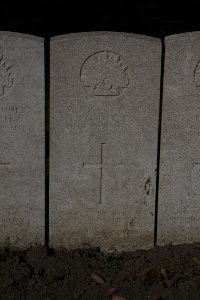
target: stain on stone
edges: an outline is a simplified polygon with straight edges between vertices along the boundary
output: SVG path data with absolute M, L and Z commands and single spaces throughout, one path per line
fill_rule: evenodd
M 144 187 L 144 190 L 147 196 L 149 196 L 150 192 L 150 188 L 151 184 L 150 177 L 146 180 Z

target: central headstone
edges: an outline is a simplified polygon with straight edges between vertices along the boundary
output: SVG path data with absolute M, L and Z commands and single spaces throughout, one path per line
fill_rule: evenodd
M 138 35 L 119 33 L 96 32 L 90 33 L 72 34 L 51 38 L 51 128 L 50 179 L 50 243 L 55 246 L 79 247 L 84 245 L 99 246 L 104 249 L 110 250 L 115 249 L 125 250 L 143 247 L 147 248 L 153 246 L 154 225 L 157 136 L 159 101 L 160 69 L 161 45 L 158 39 Z

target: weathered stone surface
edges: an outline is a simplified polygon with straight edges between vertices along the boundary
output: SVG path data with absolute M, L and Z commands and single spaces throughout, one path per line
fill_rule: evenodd
M 12 245 L 22 247 L 35 243 L 39 243 L 43 242 L 44 221 L 44 52 L 43 39 L 23 34 L 4 32 L 0 32 L 0 195 L 0 244 L 9 238 Z
M 200 209 L 200 128 L 200 32 L 195 32 L 176 35 L 167 37 L 165 41 L 166 48 L 165 57 L 165 66 L 163 108 L 162 123 L 161 158 L 160 175 L 159 210 L 158 220 L 158 244 L 165 244 L 171 242 L 175 244 L 189 242 L 199 241 L 200 223 L 199 219 Z
M 159 96 L 161 47 L 158 39 L 131 34 L 99 32 L 66 35 L 52 38 L 51 44 L 51 112 L 50 195 L 50 244 L 56 246 L 65 246 L 69 248 L 87 245 L 99 246 L 104 250 L 146 248 L 153 246 L 155 198 L 155 185 Z

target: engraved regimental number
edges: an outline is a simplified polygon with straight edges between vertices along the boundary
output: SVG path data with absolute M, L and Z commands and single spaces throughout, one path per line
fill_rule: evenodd
M 82 67 L 80 77 L 81 75 L 81 82 L 83 86 L 87 91 L 89 93 L 95 96 L 117 96 L 121 94 L 122 90 L 128 87 L 129 84 L 128 67 L 124 60 L 120 55 L 110 51 L 100 51 L 102 52 L 95 53 L 88 57 L 84 63 Z
M 103 160 L 103 150 L 105 145 L 106 145 L 105 143 L 101 143 L 100 146 L 101 146 L 100 153 L 100 163 L 83 163 L 83 168 L 95 169 L 99 169 L 100 171 L 99 191 L 99 204 L 103 203 L 102 202 L 102 197 L 103 179 L 103 169 L 110 166 L 111 167 L 119 167 L 123 166 L 123 162 L 122 162 L 118 164 L 105 164 Z

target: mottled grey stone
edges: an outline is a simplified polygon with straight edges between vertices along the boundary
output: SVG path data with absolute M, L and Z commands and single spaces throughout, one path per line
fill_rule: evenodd
M 69 248 L 87 245 L 98 246 L 105 250 L 125 250 L 139 248 L 147 248 L 153 246 L 154 226 L 156 161 L 160 74 L 161 45 L 158 39 L 133 34 L 100 32 L 91 32 L 59 36 L 51 39 L 51 98 L 50 179 L 50 243 L 54 246 L 65 246 Z
M 165 65 L 164 88 L 162 123 L 161 150 L 160 181 L 158 227 L 158 244 L 172 243 L 176 244 L 189 242 L 200 241 L 200 218 L 199 220 L 200 212 L 200 32 L 195 32 L 176 35 L 167 37 L 165 41 L 166 50 L 165 53 Z
M 43 242 L 44 222 L 44 47 L 42 38 L 16 33 L 4 32 L 0 32 L 0 244 L 10 238 L 11 245 L 22 247 L 37 243 Z

